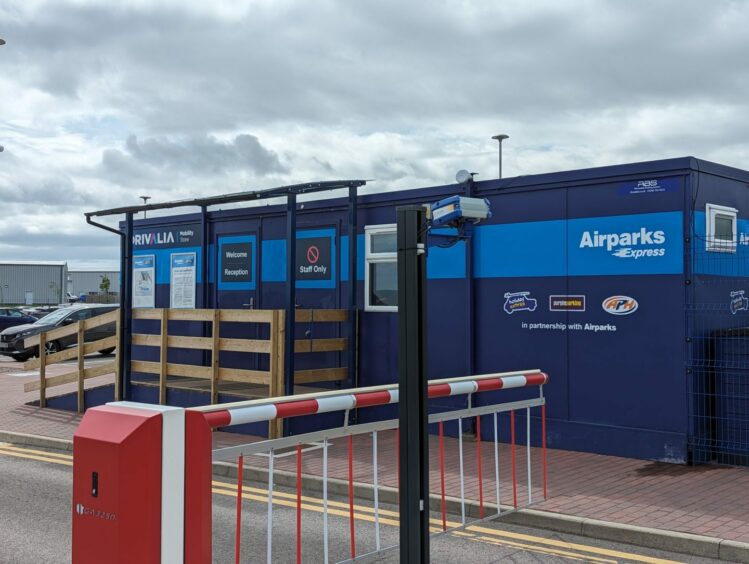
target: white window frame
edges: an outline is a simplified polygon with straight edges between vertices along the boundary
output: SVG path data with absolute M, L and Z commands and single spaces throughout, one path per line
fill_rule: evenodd
M 364 283 L 365 311 L 376 312 L 398 312 L 398 306 L 371 305 L 370 300 L 370 264 L 377 263 L 397 263 L 397 252 L 375 253 L 371 252 L 371 248 L 372 236 L 385 233 L 390 234 L 397 232 L 397 224 L 384 224 L 378 225 L 365 226 L 365 262 Z
M 721 205 L 707 203 L 705 208 L 706 222 L 706 251 L 711 252 L 722 252 L 735 253 L 737 246 L 737 217 L 738 209 Z M 715 220 L 717 215 L 725 215 L 731 217 L 733 227 L 732 231 L 733 235 L 732 240 L 722 239 L 719 240 L 715 238 Z

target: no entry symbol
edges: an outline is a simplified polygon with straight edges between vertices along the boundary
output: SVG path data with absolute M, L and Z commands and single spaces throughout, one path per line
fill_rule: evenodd
M 317 246 L 311 245 L 308 249 L 306 254 L 307 260 L 310 264 L 316 264 L 319 259 L 320 252 Z

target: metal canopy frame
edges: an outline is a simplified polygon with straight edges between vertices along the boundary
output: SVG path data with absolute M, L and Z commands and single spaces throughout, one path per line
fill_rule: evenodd
M 199 198 L 180 200 L 169 202 L 120 207 L 111 209 L 85 213 L 86 218 L 115 215 L 181 207 L 207 207 L 224 204 L 246 202 L 278 197 L 311 193 L 362 186 L 366 184 L 367 180 L 341 180 L 339 181 L 327 181 L 288 185 L 264 190 L 246 191 L 230 194 Z
M 132 274 L 134 213 L 188 207 L 199 207 L 203 232 L 201 244 L 203 256 L 202 267 L 203 290 L 199 306 L 205 308 L 208 301 L 208 208 L 217 205 L 256 201 L 273 198 L 286 197 L 287 225 L 286 237 L 287 253 L 285 371 L 285 395 L 294 395 L 294 348 L 296 296 L 296 235 L 297 195 L 344 189 L 348 189 L 348 282 L 349 333 L 348 366 L 349 378 L 353 386 L 357 385 L 357 366 L 356 341 L 358 317 L 357 312 L 357 274 L 358 188 L 367 184 L 365 180 L 338 180 L 289 185 L 258 191 L 247 191 L 224 195 L 114 208 L 85 213 L 86 223 L 121 236 L 120 339 L 119 369 L 122 376 L 126 374 L 131 361 L 132 312 Z M 124 231 L 96 222 L 93 218 L 125 214 Z M 130 379 L 123 376 L 120 380 L 122 387 L 121 398 L 130 399 Z

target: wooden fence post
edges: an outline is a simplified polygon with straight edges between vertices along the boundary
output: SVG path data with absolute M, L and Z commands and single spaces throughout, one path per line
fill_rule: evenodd
M 159 401 L 160 405 L 165 405 L 167 400 L 166 396 L 167 388 L 167 379 L 168 341 L 168 329 L 169 309 L 164 307 L 161 311 L 161 325 L 160 354 L 159 391 Z
M 84 385 L 85 365 L 85 334 L 84 321 L 78 321 L 77 324 L 78 360 L 78 413 L 81 414 L 85 411 L 85 389 Z
M 211 380 L 211 404 L 218 404 L 218 382 L 220 366 L 220 330 L 221 310 L 216 308 L 213 312 L 212 335 L 211 364 L 212 369 Z
M 271 348 L 270 353 L 269 397 L 278 397 L 283 389 L 284 366 L 283 355 L 284 355 L 285 313 L 283 310 L 273 310 L 270 327 Z M 279 438 L 283 436 L 283 421 L 280 419 L 276 419 L 269 422 L 269 439 Z
M 39 369 L 40 379 L 40 408 L 46 408 L 46 333 L 42 332 L 39 336 L 39 357 L 40 365 Z

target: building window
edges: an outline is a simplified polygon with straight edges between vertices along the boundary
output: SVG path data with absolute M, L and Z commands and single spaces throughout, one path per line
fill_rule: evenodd
M 706 250 L 714 252 L 736 252 L 737 238 L 737 209 L 720 205 L 710 204 L 706 204 Z
M 365 311 L 397 311 L 397 259 L 396 224 L 365 226 Z

